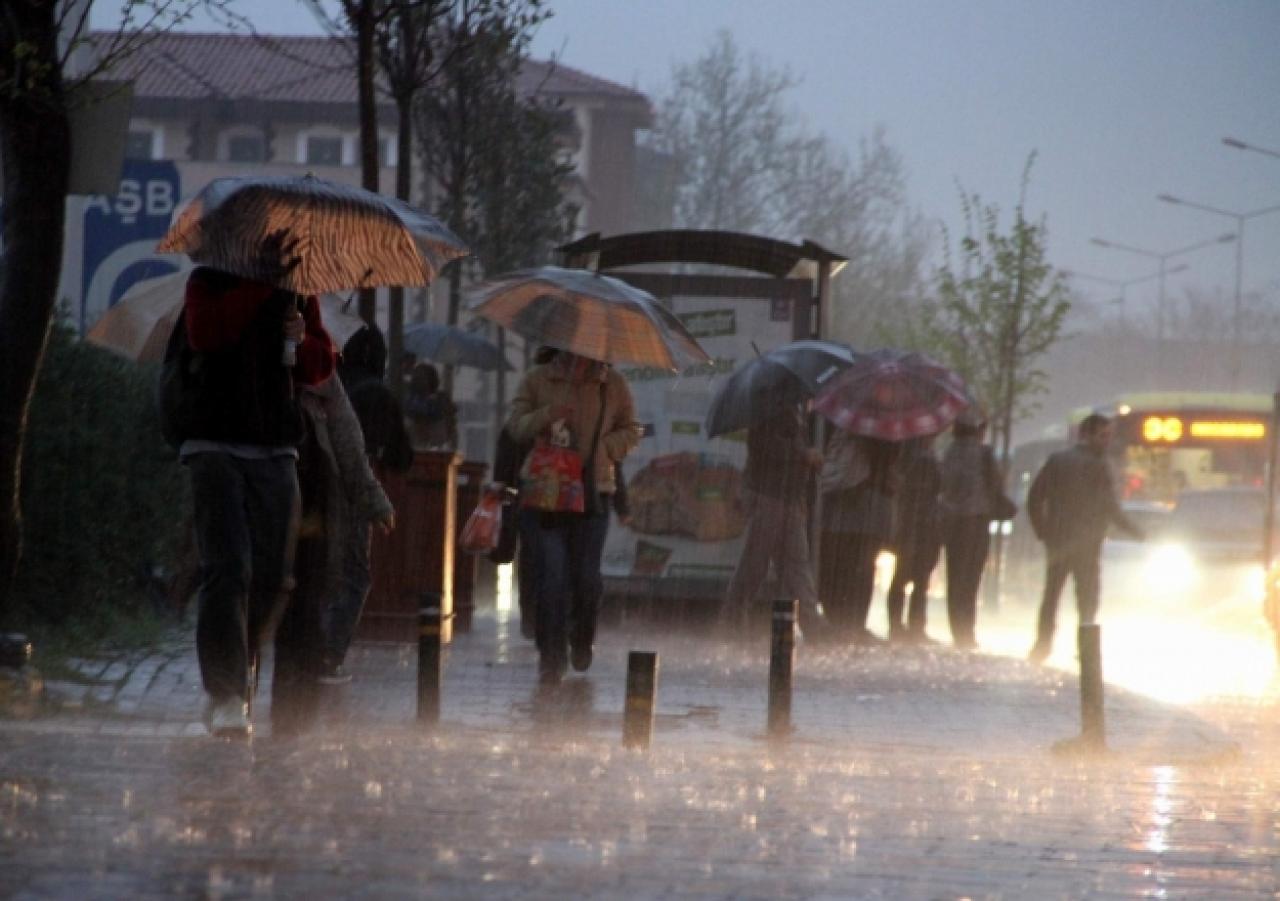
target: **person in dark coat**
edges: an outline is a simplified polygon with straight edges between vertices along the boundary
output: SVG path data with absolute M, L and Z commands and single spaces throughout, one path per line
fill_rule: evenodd
M 1051 655 L 1059 599 L 1068 574 L 1073 577 L 1080 625 L 1096 622 L 1100 597 L 1100 552 L 1108 528 L 1112 523 L 1140 540 L 1145 534 L 1125 516 L 1118 500 L 1106 453 L 1113 432 L 1110 418 L 1094 413 L 1080 422 L 1078 443 L 1074 447 L 1051 455 L 1034 479 L 1028 495 L 1027 510 L 1035 534 L 1046 546 L 1046 574 L 1035 643 L 1028 658 L 1039 665 Z
M 826 629 L 818 608 L 818 598 L 810 559 L 808 533 L 809 479 L 822 464 L 822 454 L 810 446 L 805 435 L 805 421 L 799 405 L 793 404 L 750 426 L 747 435 L 747 459 L 743 481 L 750 517 L 741 555 L 726 594 L 722 618 L 729 626 L 740 627 L 749 617 L 749 607 L 765 584 L 771 564 L 784 597 L 798 600 L 801 629 L 808 638 L 816 638 Z
M 941 461 L 939 498 L 946 560 L 947 609 L 953 644 L 960 650 L 977 650 L 976 625 L 978 592 L 990 545 L 990 524 L 994 512 L 994 497 L 1000 490 L 999 468 L 992 450 L 984 441 L 987 420 L 981 411 L 971 408 L 961 413 L 953 426 L 953 440 L 946 450 Z
M 824 610 L 834 630 L 857 645 L 874 645 L 882 641 L 866 627 L 874 591 L 877 558 L 890 544 L 894 529 L 894 504 L 901 478 L 900 465 L 902 444 L 852 435 L 837 429 L 827 445 L 827 463 L 822 476 L 823 495 L 822 536 L 819 581 Z
M 928 591 L 932 573 L 938 562 L 941 550 L 940 515 L 938 503 L 941 476 L 938 458 L 933 450 L 933 436 L 908 441 L 904 451 L 902 469 L 902 487 L 897 499 L 894 547 L 896 559 L 893 577 L 887 595 L 890 641 L 919 643 L 929 641 L 926 634 Z M 909 585 L 911 590 L 909 612 L 903 610 Z

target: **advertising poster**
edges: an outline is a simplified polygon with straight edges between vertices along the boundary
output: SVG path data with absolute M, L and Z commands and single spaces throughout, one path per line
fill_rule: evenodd
M 704 423 L 713 396 L 736 369 L 756 356 L 793 340 L 790 303 L 751 298 L 675 296 L 670 306 L 711 357 L 713 361 L 679 373 L 620 365 L 617 370 L 628 380 L 635 402 L 637 419 L 646 434 L 624 463 L 631 511 L 630 524 L 612 521 L 602 563 L 606 581 L 636 581 L 644 583 L 666 578 L 707 581 L 709 590 L 728 581 L 737 562 L 747 526 L 741 484 L 746 455 L 745 433 L 707 439 Z

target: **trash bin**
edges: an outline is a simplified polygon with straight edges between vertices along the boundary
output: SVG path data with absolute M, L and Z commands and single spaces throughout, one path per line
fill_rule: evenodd
M 397 526 L 389 536 L 375 530 L 372 546 L 372 587 L 356 632 L 358 640 L 418 642 L 418 607 L 423 592 L 439 593 L 443 620 L 442 641 L 451 640 L 454 580 L 455 540 L 459 526 L 457 508 L 457 474 L 461 456 L 451 451 L 416 451 L 410 469 L 403 474 L 381 470 L 377 473 L 396 511 Z
M 477 555 L 458 551 L 455 556 L 453 593 L 454 611 L 454 626 L 457 631 L 466 633 L 470 630 L 473 612 L 478 559 Z M 467 519 L 478 504 L 482 496 L 488 465 L 479 461 L 465 461 L 458 466 L 457 487 L 457 532 L 459 536 Z M 460 543 L 456 537 L 455 548 Z

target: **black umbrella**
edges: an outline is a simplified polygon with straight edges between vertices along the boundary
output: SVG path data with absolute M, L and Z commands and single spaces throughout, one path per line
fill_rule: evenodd
M 404 331 L 404 350 L 417 356 L 449 365 L 470 367 L 483 370 L 512 369 L 499 347 L 482 336 L 463 328 L 433 323 L 425 323 L 407 327 Z
M 737 370 L 714 397 L 705 422 L 708 436 L 712 437 L 737 431 L 774 414 L 784 407 L 813 397 L 836 375 L 854 363 L 857 354 L 847 345 L 821 340 L 801 340 L 785 345 L 756 358 Z

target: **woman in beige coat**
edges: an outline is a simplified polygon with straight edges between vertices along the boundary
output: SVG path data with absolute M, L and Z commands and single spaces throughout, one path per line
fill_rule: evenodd
M 585 513 L 549 513 L 522 509 L 520 542 L 534 554 L 535 635 L 540 653 L 540 678 L 544 684 L 558 684 L 570 662 L 576 671 L 585 671 L 591 664 L 598 609 L 603 587 L 600 568 L 615 480 L 616 466 L 638 442 L 632 396 L 625 380 L 607 365 L 561 351 L 551 361 L 530 370 L 519 386 L 506 427 L 517 443 L 530 444 L 538 437 L 568 429 L 569 445 L 584 461 Z

